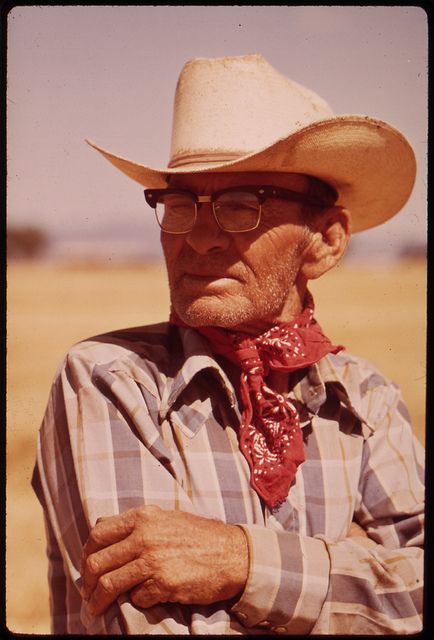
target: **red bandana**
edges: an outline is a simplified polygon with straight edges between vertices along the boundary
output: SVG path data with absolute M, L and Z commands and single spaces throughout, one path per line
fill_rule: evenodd
M 291 401 L 267 386 L 266 379 L 270 369 L 289 373 L 317 362 L 328 353 L 336 353 L 344 347 L 332 345 L 313 316 L 314 309 L 312 296 L 308 293 L 306 299 L 307 303 L 301 314 L 292 322 L 279 324 L 257 337 L 213 327 L 196 327 L 197 331 L 207 338 L 213 352 L 225 356 L 241 368 L 240 390 L 243 407 L 239 435 L 239 446 L 250 466 L 252 486 L 271 509 L 277 507 L 287 496 L 298 466 L 304 461 L 304 448 L 298 413 Z M 171 322 L 182 326 L 186 326 L 172 311 Z

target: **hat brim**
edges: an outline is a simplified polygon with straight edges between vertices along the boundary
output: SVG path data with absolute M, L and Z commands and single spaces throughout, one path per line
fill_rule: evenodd
M 300 173 L 313 176 L 326 182 L 335 188 L 339 195 L 337 203 L 349 210 L 352 218 L 352 231 L 356 232 L 381 224 L 397 213 L 404 205 L 410 196 L 416 176 L 416 162 L 414 152 L 405 137 L 397 130 L 387 123 L 370 117 L 354 115 L 343 115 L 317 121 L 300 129 L 262 149 L 225 162 L 201 162 L 187 163 L 177 167 L 155 168 L 136 163 L 107 151 L 90 140 L 85 140 L 118 169 L 135 181 L 148 188 L 161 188 L 166 186 L 169 177 L 174 174 L 216 172 L 283 172 Z

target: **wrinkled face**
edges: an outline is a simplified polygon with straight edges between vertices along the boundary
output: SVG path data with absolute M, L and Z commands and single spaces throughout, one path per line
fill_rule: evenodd
M 192 326 L 217 326 L 251 332 L 263 330 L 278 321 L 290 321 L 300 310 L 300 300 L 304 284 L 299 272 L 308 236 L 307 230 L 301 219 L 301 204 L 269 198 L 262 206 L 261 222 L 256 230 L 240 233 L 228 233 L 219 228 L 213 216 L 211 204 L 203 202 L 198 211 L 198 217 L 194 228 L 186 234 L 174 235 L 162 232 L 161 239 L 167 267 L 172 305 L 182 320 Z M 261 173 L 220 173 L 196 175 L 178 175 L 171 180 L 170 186 L 188 189 L 199 195 L 205 195 L 230 186 L 254 184 L 269 184 L 305 192 L 308 186 L 307 179 L 299 174 Z

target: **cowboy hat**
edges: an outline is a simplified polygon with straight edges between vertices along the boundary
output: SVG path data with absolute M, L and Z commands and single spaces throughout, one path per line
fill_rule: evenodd
M 416 166 L 414 152 L 405 137 L 389 123 L 363 115 L 334 115 L 327 103 L 312 91 L 285 77 L 258 54 L 211 59 L 203 58 L 193 59 L 184 65 L 178 81 L 175 95 L 170 160 L 167 168 L 155 168 L 133 162 L 110 152 L 91 141 L 87 141 L 118 169 L 144 186 L 153 188 L 166 187 L 170 175 L 183 173 L 260 171 L 300 173 L 319 178 L 332 186 L 338 193 L 337 204 L 345 207 L 351 212 L 353 232 L 379 225 L 396 214 L 408 200 L 415 180 Z

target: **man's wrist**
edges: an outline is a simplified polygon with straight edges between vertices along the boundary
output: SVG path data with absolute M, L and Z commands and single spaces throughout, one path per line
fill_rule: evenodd
M 232 530 L 232 550 L 231 577 L 234 587 L 234 592 L 233 597 L 240 597 L 244 591 L 247 582 L 249 571 L 249 550 L 247 536 L 242 527 L 237 525 L 230 525 Z

